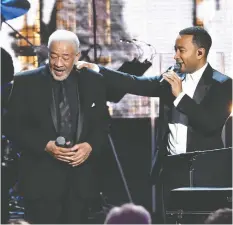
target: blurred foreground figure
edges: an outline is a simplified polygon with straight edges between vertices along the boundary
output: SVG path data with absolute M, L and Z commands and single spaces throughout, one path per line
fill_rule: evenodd
M 219 209 L 210 214 L 205 221 L 205 224 L 232 224 L 232 209 L 226 208 L 222 209 Z
M 135 205 L 131 203 L 127 203 L 129 204 L 125 204 L 120 207 L 115 207 L 110 210 L 106 218 L 105 223 L 106 224 L 151 224 L 151 218 L 150 214 L 143 206 Z

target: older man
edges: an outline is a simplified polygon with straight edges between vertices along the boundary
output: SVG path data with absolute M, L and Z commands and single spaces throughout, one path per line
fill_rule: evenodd
M 20 189 L 25 201 L 25 219 L 31 223 L 43 224 L 47 223 L 86 223 L 89 204 L 98 195 L 97 179 L 94 166 L 96 157 L 101 152 L 101 147 L 105 139 L 108 126 L 107 125 L 105 90 L 101 75 L 92 71 L 85 69 L 79 72 L 75 71 L 73 67 L 80 57 L 79 40 L 75 34 L 66 30 L 57 30 L 50 37 L 48 42 L 49 54 L 49 64 L 34 70 L 23 72 L 16 75 L 9 103 L 8 112 L 4 120 L 5 132 L 8 138 L 21 150 L 19 178 Z M 59 136 L 63 136 L 66 140 L 66 146 L 58 146 L 55 141 Z

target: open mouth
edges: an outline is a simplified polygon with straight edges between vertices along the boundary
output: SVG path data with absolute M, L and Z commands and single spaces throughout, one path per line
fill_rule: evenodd
M 57 76 L 61 76 L 65 71 L 64 69 L 60 69 L 54 68 L 54 72 Z
M 177 64 L 183 64 L 183 62 L 181 61 L 176 61 Z
M 183 63 L 184 62 L 180 61 L 175 62 L 180 65 L 180 69 L 182 69 L 183 65 Z

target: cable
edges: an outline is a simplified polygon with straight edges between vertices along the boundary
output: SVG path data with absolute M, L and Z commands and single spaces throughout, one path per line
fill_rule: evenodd
M 134 45 L 136 47 L 138 56 L 135 58 L 139 60 L 139 58 L 141 58 L 144 53 L 144 52 L 141 47 L 134 42 L 134 41 L 126 39 L 120 39 L 120 43 L 121 42 Z
M 27 38 L 22 35 L 10 25 L 10 24 L 5 21 L 2 21 L 6 24 L 14 31 L 22 38 L 31 46 L 34 48 L 35 47 Z
M 97 28 L 97 24 L 96 17 L 97 19 L 96 14 L 96 7 L 95 0 L 92 0 L 93 14 L 93 31 L 94 47 L 94 62 L 97 63 L 97 41 L 96 34 Z
M 136 42 L 140 42 L 146 45 L 150 48 L 151 54 L 150 60 L 148 61 L 152 61 L 156 54 L 156 50 L 154 46 L 144 41 L 139 40 L 135 39 L 132 39 L 132 41 Z M 154 50 L 151 50 L 152 49 Z
M 119 171 L 124 185 L 129 201 L 130 202 L 132 203 L 133 202 L 132 197 L 127 184 L 126 178 L 125 178 L 123 170 L 117 154 L 116 151 L 113 141 L 110 134 L 108 134 L 108 138 L 110 142 L 113 153 L 116 160 Z

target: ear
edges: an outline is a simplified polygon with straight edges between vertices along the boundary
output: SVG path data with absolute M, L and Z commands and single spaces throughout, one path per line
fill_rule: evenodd
M 203 48 L 199 48 L 197 51 L 197 57 L 200 58 L 204 57 L 205 55 L 205 49 Z

